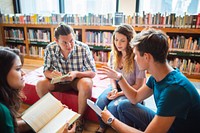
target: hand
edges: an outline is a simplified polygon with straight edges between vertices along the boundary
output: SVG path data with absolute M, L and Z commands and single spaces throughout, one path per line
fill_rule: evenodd
M 114 116 L 106 109 L 102 111 L 101 116 L 101 117 L 105 124 L 106 122 L 107 124 L 107 120 L 111 117 Z
M 101 66 L 103 67 L 96 69 L 100 72 L 97 73 L 100 74 L 105 75 L 105 77 L 102 77 L 101 80 L 108 78 L 115 79 L 113 80 L 117 80 L 121 77 L 121 73 L 118 73 L 118 72 L 114 70 L 109 67 L 105 66 Z
M 54 70 L 51 72 L 52 78 L 56 78 L 57 77 L 62 76 L 62 73 L 56 70 Z
M 107 98 L 110 100 L 112 100 L 118 97 L 118 90 L 117 89 L 113 89 L 112 91 L 108 93 Z
M 68 108 L 68 106 L 64 104 L 62 105 L 64 108 Z
M 68 125 L 69 125 L 67 121 L 64 127 L 64 129 L 62 133 L 68 133 Z
M 72 71 L 67 74 L 70 75 L 63 79 L 66 81 L 72 81 L 76 78 L 77 72 L 78 71 Z

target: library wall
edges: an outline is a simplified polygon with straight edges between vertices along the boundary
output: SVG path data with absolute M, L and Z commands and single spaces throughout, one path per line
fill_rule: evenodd
M 117 11 L 122 12 L 126 15 L 131 15 L 135 12 L 136 4 L 136 0 L 119 0 L 119 10 Z
M 14 13 L 13 6 L 13 0 L 0 0 L 0 12 L 6 14 L 13 14 Z M 2 39 L 3 41 L 2 36 L 2 31 L 0 28 L 0 46 L 3 46 L 3 42 Z
M 13 14 L 14 13 L 13 4 L 13 0 L 0 0 L 0 9 L 2 13 L 7 14 Z

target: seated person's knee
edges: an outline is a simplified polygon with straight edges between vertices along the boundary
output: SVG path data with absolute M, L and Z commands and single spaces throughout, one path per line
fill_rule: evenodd
M 80 80 L 82 82 L 78 83 L 78 87 L 83 88 L 84 88 L 85 91 L 91 91 L 91 90 L 93 86 L 93 84 L 92 79 L 88 78 L 82 78 L 84 79 Z

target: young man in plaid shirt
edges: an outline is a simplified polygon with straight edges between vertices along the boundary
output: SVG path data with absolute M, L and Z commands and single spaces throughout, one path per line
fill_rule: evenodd
M 45 49 L 44 66 L 44 71 L 45 79 L 38 81 L 36 88 L 37 93 L 40 98 L 50 91 L 60 91 L 58 92 L 68 91 L 72 89 L 78 92 L 78 113 L 82 115 L 78 121 L 77 121 L 69 132 L 82 132 L 84 127 L 83 116 L 87 106 L 86 99 L 91 97 L 93 84 L 92 79 L 95 75 L 96 68 L 94 60 L 88 45 L 74 39 L 75 37 L 74 31 L 72 27 L 68 25 L 61 23 L 55 30 L 55 42 L 50 43 Z M 62 82 L 51 84 L 51 79 L 58 76 L 64 75 L 68 74 L 68 77 L 62 79 Z

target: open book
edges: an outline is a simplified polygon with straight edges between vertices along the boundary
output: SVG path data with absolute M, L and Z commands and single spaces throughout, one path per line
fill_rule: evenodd
M 60 83 L 58 82 L 63 82 L 62 79 L 68 77 L 69 75 L 70 74 L 65 74 L 67 75 L 63 75 L 55 78 L 52 78 L 51 83 L 51 84 Z
M 61 102 L 54 97 L 51 93 L 48 93 L 44 96 L 29 108 L 23 113 L 22 118 L 26 123 L 30 125 L 35 132 L 42 133 L 59 133 L 63 131 L 66 123 L 68 122 L 70 124 L 67 126 L 70 126 L 73 122 L 79 118 L 80 114 L 77 113 L 69 109 L 64 107 Z

